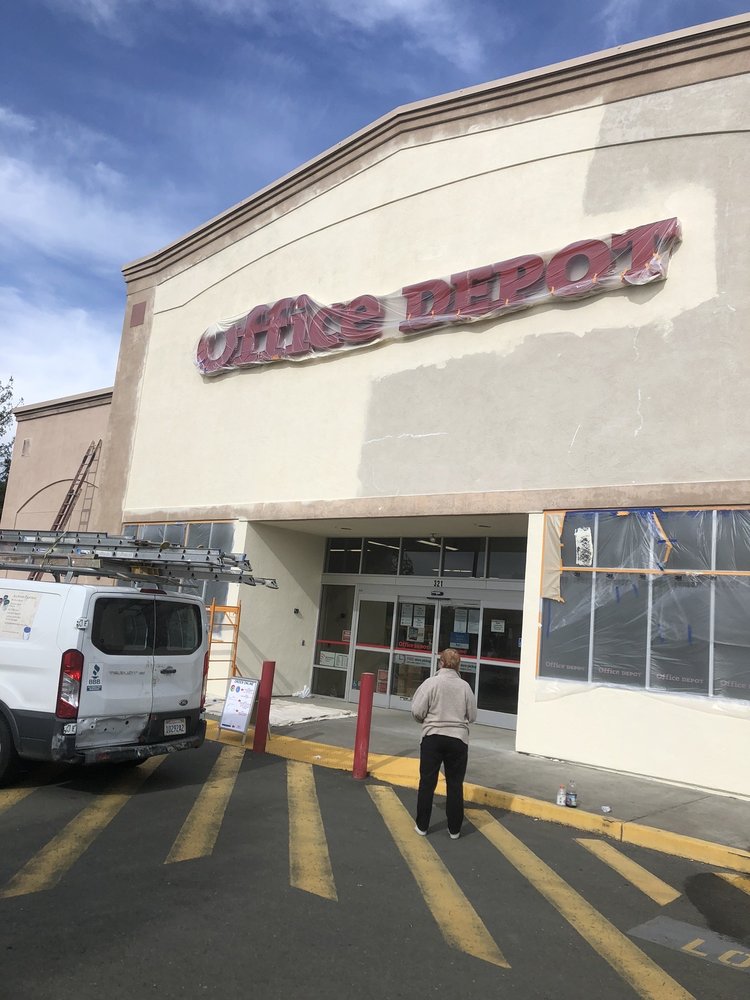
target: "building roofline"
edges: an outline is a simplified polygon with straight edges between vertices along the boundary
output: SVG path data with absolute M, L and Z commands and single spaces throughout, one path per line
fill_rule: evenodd
M 75 410 L 86 409 L 111 403 L 113 392 L 113 386 L 82 393 L 15 407 L 12 411 L 18 422 Z
M 402 133 L 512 107 L 548 96 L 596 89 L 627 77 L 656 72 L 674 64 L 679 65 L 704 59 L 708 47 L 734 43 L 737 48 L 750 49 L 750 14 L 742 14 L 620 46 L 398 107 L 166 246 L 127 264 L 122 269 L 126 283 L 153 275 L 203 249 L 241 225 L 280 205 L 305 187 L 319 187 L 328 175 L 359 160 L 366 154 Z

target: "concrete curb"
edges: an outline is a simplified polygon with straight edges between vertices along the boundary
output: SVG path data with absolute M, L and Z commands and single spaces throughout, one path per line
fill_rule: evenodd
M 496 789 L 465 783 L 464 796 L 467 803 L 505 811 L 599 835 L 627 844 L 745 874 L 750 874 L 750 853 L 728 846 L 632 822 L 619 820 Z M 352 772 L 353 750 L 275 734 L 269 734 L 266 753 L 282 758 L 324 767 Z M 419 781 L 419 761 L 415 758 L 390 756 L 370 753 L 369 758 L 369 777 L 396 786 L 417 789 Z M 239 734 L 219 730 L 217 721 L 208 720 L 207 739 L 238 747 L 243 742 Z M 437 787 L 438 794 L 446 794 L 442 774 Z M 250 749 L 253 731 L 249 729 L 246 749 Z

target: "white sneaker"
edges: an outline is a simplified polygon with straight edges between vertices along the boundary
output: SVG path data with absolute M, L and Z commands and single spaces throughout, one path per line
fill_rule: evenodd
M 451 833 L 449 834 L 451 839 L 456 840 L 460 838 L 460 832 L 456 832 L 458 833 Z
M 414 828 L 414 830 L 421 836 L 427 836 L 428 831 L 424 831 L 420 829 L 416 824 Z

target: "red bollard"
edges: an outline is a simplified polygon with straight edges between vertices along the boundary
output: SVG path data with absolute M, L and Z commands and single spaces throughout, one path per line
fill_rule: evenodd
M 275 669 L 275 661 L 263 661 L 262 671 L 257 698 L 257 710 L 252 750 L 256 753 L 265 753 L 268 732 L 270 709 Z
M 374 673 L 363 673 L 360 678 L 358 712 L 353 762 L 353 778 L 361 780 L 366 779 L 368 772 L 367 768 L 368 762 L 369 746 L 375 677 Z

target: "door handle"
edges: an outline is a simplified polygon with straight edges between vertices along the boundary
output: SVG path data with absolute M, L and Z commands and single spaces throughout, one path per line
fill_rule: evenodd
M 167 667 L 161 668 L 160 671 L 163 674 L 173 674 L 177 672 L 175 667 L 168 666 Z

